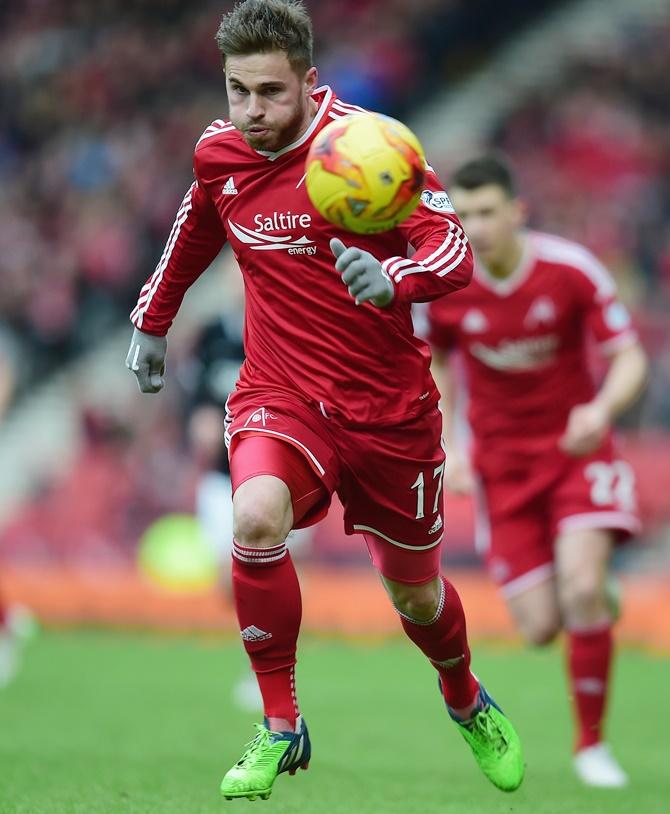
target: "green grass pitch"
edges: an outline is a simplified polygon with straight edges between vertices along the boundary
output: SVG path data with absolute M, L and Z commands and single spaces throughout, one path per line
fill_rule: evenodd
M 278 777 L 271 800 L 253 802 L 260 813 L 391 814 L 655 814 L 667 811 L 668 769 L 667 704 L 668 659 L 626 650 L 617 665 L 610 739 L 633 781 L 626 791 L 584 790 L 574 778 L 568 761 L 571 730 L 559 648 L 538 652 L 484 644 L 474 647 L 474 668 L 516 723 L 525 745 L 528 768 L 525 782 L 519 792 L 505 796 L 481 777 L 464 743 L 447 718 L 437 693 L 433 671 L 413 647 L 402 640 L 358 643 L 308 637 L 302 643 L 297 678 L 302 707 L 311 730 L 314 753 L 309 771 Z M 231 687 L 244 668 L 244 656 L 237 641 L 98 632 L 44 632 L 27 648 L 22 674 L 0 694 L 0 814 L 204 814 L 250 810 L 247 800 L 225 802 L 218 793 L 219 781 L 251 736 L 254 717 L 230 708 Z

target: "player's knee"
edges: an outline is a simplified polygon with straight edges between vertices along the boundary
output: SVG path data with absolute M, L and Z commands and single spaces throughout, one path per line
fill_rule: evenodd
M 565 582 L 560 591 L 561 606 L 566 619 L 573 623 L 587 623 L 601 616 L 605 608 L 605 599 L 600 579 L 596 576 L 583 573 Z
M 393 602 L 397 610 L 403 615 L 419 622 L 427 622 L 434 618 L 439 606 L 440 594 L 439 587 L 431 583 L 424 585 L 400 585 L 396 583 L 391 592 Z
M 291 523 L 284 502 L 272 496 L 257 494 L 245 499 L 235 500 L 233 522 L 235 539 L 243 546 L 251 548 L 270 547 L 282 543 L 290 530 Z
M 561 619 L 556 615 L 522 620 L 519 625 L 522 635 L 527 643 L 538 647 L 545 646 L 551 643 L 557 636 L 561 628 Z
M 559 604 L 557 600 L 555 582 L 547 580 L 536 585 L 519 594 L 508 597 L 508 607 L 519 631 L 527 643 L 533 646 L 543 646 L 552 642 L 561 630 L 563 621 Z
M 245 506 L 236 513 L 234 519 L 234 537 L 243 546 L 251 548 L 260 547 L 269 547 L 282 543 L 286 535 L 283 529 L 282 517 L 280 512 L 269 513 L 263 512 L 261 507 Z

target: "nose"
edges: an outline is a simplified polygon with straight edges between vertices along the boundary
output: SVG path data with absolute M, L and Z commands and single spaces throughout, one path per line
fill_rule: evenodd
M 249 119 L 258 120 L 264 116 L 264 109 L 261 97 L 256 94 L 252 93 L 249 96 L 247 107 L 247 114 Z
M 471 240 L 475 242 L 482 237 L 485 232 L 485 228 L 481 220 L 475 217 L 469 217 L 461 217 L 461 222 L 466 233 Z

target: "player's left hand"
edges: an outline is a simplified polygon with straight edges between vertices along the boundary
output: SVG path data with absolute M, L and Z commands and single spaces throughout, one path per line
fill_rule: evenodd
M 349 294 L 354 297 L 357 305 L 369 301 L 374 305 L 381 308 L 390 304 L 394 296 L 394 289 L 393 282 L 383 270 L 380 262 L 368 252 L 352 246 L 347 248 L 342 241 L 333 237 L 330 241 L 330 248 L 336 259 L 335 269 L 341 273 L 342 280 L 348 287 Z
M 570 455 L 577 457 L 586 455 L 598 449 L 604 440 L 611 425 L 611 418 L 605 406 L 597 401 L 593 401 L 588 403 L 574 406 L 570 412 L 565 432 L 559 441 L 559 446 Z

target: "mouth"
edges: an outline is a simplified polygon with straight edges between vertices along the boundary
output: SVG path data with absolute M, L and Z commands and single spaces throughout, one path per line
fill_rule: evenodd
M 258 125 L 254 125 L 246 128 L 246 133 L 251 136 L 255 138 L 261 137 L 265 135 L 269 132 L 269 128 Z

